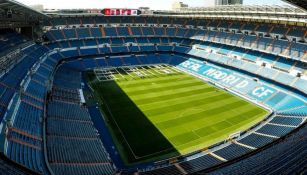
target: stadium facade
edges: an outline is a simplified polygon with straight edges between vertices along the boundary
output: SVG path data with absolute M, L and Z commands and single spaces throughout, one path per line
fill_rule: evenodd
M 234 5 L 243 4 L 243 0 L 215 0 L 215 5 Z
M 0 3 L 1 9 L 0 106 L 0 132 L 1 171 L 7 174 L 142 174 L 175 175 L 184 174 L 297 174 L 306 172 L 307 141 L 306 137 L 307 49 L 306 39 L 307 33 L 306 11 L 293 7 L 265 6 L 234 6 L 180 9 L 180 11 L 148 11 L 143 13 L 136 9 L 101 9 L 49 11 L 47 16 L 15 1 L 7 0 Z M 176 93 L 181 100 L 173 100 L 172 108 L 166 107 L 153 110 L 154 104 L 159 103 L 156 95 L 165 91 L 164 103 L 172 103 L 167 88 L 178 88 Z M 124 113 L 136 114 L 123 104 L 140 105 L 136 112 L 153 115 L 160 120 L 146 121 L 146 117 L 136 119 Z M 172 124 L 163 125 L 171 114 L 192 104 L 195 108 L 171 119 Z M 213 116 L 216 126 L 201 126 L 195 131 L 195 125 L 213 122 L 209 116 Z M 152 139 L 161 134 L 165 144 L 150 142 L 150 135 Z M 178 131 L 189 130 L 185 127 L 192 127 L 195 138 L 183 132 L 177 135 Z M 229 131 L 224 139 L 216 139 L 225 128 Z M 139 95 L 149 89 L 141 88 L 142 83 L 150 88 L 145 96 Z M 261 111 L 267 111 L 262 118 L 254 119 Z M 191 98 L 201 93 L 205 94 L 203 99 Z M 196 95 L 186 90 L 193 85 Z M 247 122 L 243 130 L 235 126 Z M 144 135 L 147 128 L 153 128 L 152 133 Z M 172 131 L 172 125 L 183 126 L 176 128 Z M 163 112 L 169 115 L 156 117 Z M 196 108 L 198 104 L 208 109 Z M 165 87 L 158 86 L 162 82 L 166 83 Z M 204 144 L 197 139 L 209 141 Z M 121 110 L 122 116 L 115 115 Z M 248 112 L 246 106 L 252 106 Z M 107 96 L 113 92 L 115 96 Z M 217 134 L 209 137 L 213 133 Z

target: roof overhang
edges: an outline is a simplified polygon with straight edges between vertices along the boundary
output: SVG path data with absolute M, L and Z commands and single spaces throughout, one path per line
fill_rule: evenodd
M 301 8 L 307 11 L 307 0 L 282 0 L 284 1 L 291 4 Z
M 14 0 L 0 0 L 0 28 L 8 28 L 32 26 L 35 24 L 39 24 L 43 19 L 46 19 L 50 17 L 40 12 L 21 3 Z

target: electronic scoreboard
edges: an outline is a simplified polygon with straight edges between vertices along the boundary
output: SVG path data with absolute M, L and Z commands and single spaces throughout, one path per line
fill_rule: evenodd
M 102 14 L 106 16 L 136 16 L 140 14 L 141 12 L 140 10 L 134 9 L 119 9 L 111 8 L 107 8 L 102 10 Z

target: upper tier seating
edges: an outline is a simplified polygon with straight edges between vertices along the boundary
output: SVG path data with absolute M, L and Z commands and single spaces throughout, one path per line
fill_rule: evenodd
M 185 28 L 167 27 L 168 28 L 160 27 L 102 27 L 98 28 L 95 27 L 91 28 L 81 28 L 71 29 L 51 30 L 46 33 L 46 37 L 51 41 L 67 39 L 78 38 L 80 39 L 98 37 L 96 38 L 109 37 L 113 38 L 112 42 L 106 42 L 104 43 L 119 44 L 123 44 L 124 39 L 117 39 L 113 37 L 119 37 L 132 36 L 158 36 L 160 37 L 165 35 L 169 37 L 174 37 L 200 39 L 204 39 L 211 42 L 223 43 L 237 46 L 256 49 L 261 51 L 270 52 L 277 54 L 297 60 L 301 60 L 304 58 L 306 50 L 306 45 L 299 43 L 294 43 L 284 40 L 273 39 L 273 37 L 260 37 L 249 35 L 237 34 L 229 33 L 225 32 L 190 29 Z M 137 38 L 136 41 L 138 43 L 148 43 L 148 40 L 143 38 Z M 198 35 L 204 31 L 205 36 L 199 38 Z M 260 26 L 258 31 L 267 30 Z M 275 32 L 279 32 L 279 28 L 277 27 Z M 93 44 L 97 44 L 94 40 Z M 185 43 L 179 42 L 183 45 Z M 84 45 L 91 45 L 89 43 Z M 130 40 L 125 42 L 131 42 Z M 85 44 L 87 41 L 85 39 Z

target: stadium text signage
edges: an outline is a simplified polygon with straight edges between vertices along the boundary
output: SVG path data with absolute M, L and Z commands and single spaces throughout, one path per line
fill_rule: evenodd
M 249 79 L 243 77 L 228 70 L 216 68 L 207 64 L 204 64 L 200 61 L 192 59 L 190 59 L 178 65 L 181 67 L 187 69 L 200 75 L 204 76 L 217 82 L 225 86 L 233 89 L 241 93 L 244 92 L 248 95 L 258 100 L 263 101 L 268 98 L 276 92 L 276 89 L 274 89 L 265 85 L 261 84 Z

